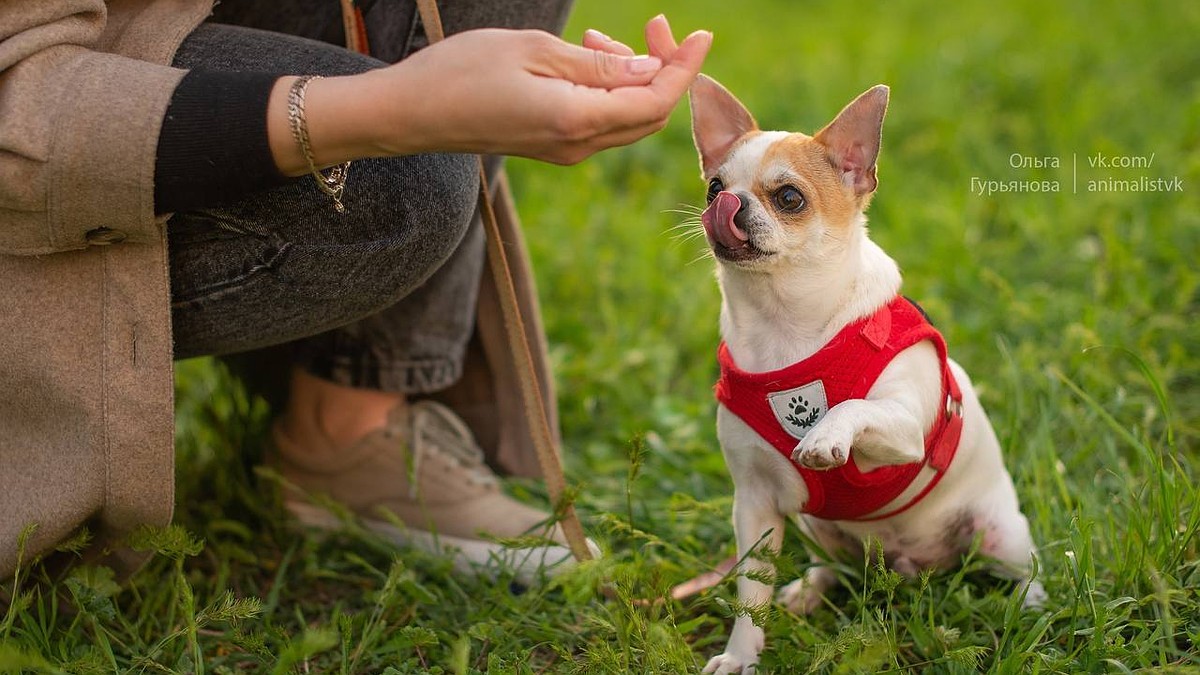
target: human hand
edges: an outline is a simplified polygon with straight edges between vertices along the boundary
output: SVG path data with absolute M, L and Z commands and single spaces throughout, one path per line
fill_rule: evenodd
M 518 155 L 559 163 L 575 163 L 602 149 L 631 143 L 664 127 L 671 111 L 698 73 L 711 44 L 711 33 L 698 30 L 677 46 L 665 17 L 659 16 L 647 23 L 646 34 L 650 55 L 637 57 L 629 47 L 590 30 L 581 46 L 572 45 L 540 31 L 476 30 L 454 35 L 393 66 L 364 74 L 316 81 L 309 86 L 306 104 L 308 126 L 317 163 L 324 166 L 353 158 L 444 151 Z M 282 171 L 295 175 L 307 170 L 285 127 L 272 133 L 271 141 Z M 276 86 L 285 100 L 289 77 Z

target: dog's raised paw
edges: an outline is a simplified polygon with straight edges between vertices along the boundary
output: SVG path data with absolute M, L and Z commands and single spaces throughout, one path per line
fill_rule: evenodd
M 848 459 L 853 440 L 851 435 L 841 433 L 835 430 L 827 430 L 819 426 L 806 435 L 794 449 L 791 456 L 794 461 L 807 468 L 818 470 L 830 469 L 844 465 Z
M 728 652 L 726 652 L 712 658 L 701 672 L 705 674 L 724 675 L 728 675 L 736 673 L 751 673 L 755 672 L 755 664 L 746 662 L 747 660 Z

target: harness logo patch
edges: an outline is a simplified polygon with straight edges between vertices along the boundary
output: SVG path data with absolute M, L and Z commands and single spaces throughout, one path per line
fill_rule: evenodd
M 800 441 L 828 411 L 827 397 L 821 379 L 792 389 L 768 394 L 767 400 L 781 427 L 790 435 Z

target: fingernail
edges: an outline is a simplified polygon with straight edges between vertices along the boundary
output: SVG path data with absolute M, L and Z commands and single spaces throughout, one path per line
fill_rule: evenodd
M 642 74 L 659 70 L 662 66 L 662 61 L 658 57 L 642 55 L 628 59 L 628 72 L 635 74 Z
M 607 35 L 597 30 L 593 29 L 587 29 L 584 33 L 589 34 L 595 38 L 599 39 L 606 42 L 613 42 L 613 39 Z

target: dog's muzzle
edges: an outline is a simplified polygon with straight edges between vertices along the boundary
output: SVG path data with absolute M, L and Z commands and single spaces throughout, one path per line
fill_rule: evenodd
M 745 263 L 770 254 L 756 247 L 751 240 L 749 232 L 737 224 L 737 217 L 746 207 L 741 198 L 733 192 L 723 191 L 718 193 L 702 214 L 701 219 L 705 229 L 709 243 L 718 259 L 736 263 Z
M 748 246 L 749 235 L 735 223 L 735 216 L 742 207 L 741 201 L 737 195 L 728 191 L 721 191 L 703 213 L 701 219 L 711 242 L 718 244 L 728 249 L 737 249 Z

